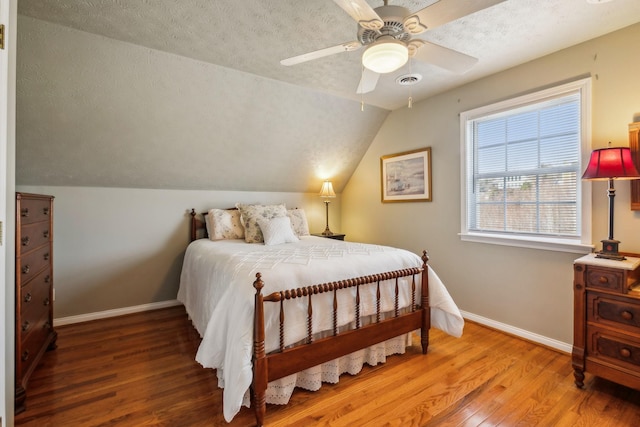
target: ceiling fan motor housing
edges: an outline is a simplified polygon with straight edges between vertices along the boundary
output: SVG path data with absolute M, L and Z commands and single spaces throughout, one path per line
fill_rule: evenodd
M 403 24 L 405 17 L 410 15 L 409 9 L 399 6 L 390 6 L 386 5 L 373 9 L 383 21 L 384 25 L 378 32 L 374 30 L 366 29 L 358 24 L 358 40 L 365 46 L 375 42 L 379 38 L 383 36 L 388 36 L 403 42 L 408 42 L 411 38 L 410 34 L 406 32 Z

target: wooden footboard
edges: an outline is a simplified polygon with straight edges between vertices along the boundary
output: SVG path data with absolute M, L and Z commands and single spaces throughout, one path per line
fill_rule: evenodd
M 255 300 L 255 312 L 252 399 L 258 426 L 262 426 L 266 409 L 266 389 L 269 382 L 337 358 L 420 328 L 422 352 L 426 354 L 429 342 L 430 315 L 427 266 L 428 256 L 424 250 L 422 257 L 423 263 L 422 267 L 401 270 L 290 290 L 275 292 L 266 296 L 262 296 L 263 282 L 259 272 L 253 285 L 256 289 Z M 286 300 L 305 297 L 308 301 L 307 336 L 305 343 L 291 347 L 285 348 L 283 330 L 285 321 L 282 303 Z M 314 339 L 312 332 L 313 295 L 333 292 L 333 336 L 318 339 Z M 265 303 L 280 302 L 280 350 L 267 355 L 265 351 Z M 338 290 L 355 287 L 355 326 L 349 330 L 338 333 L 337 314 L 338 309 L 337 294 Z M 377 283 L 376 298 L 376 312 L 374 321 L 366 326 L 361 325 L 360 310 L 360 286 Z M 395 282 L 395 292 L 394 311 L 391 318 L 381 320 L 381 286 L 389 285 L 388 279 Z M 399 307 L 399 297 L 398 280 L 402 277 L 412 277 L 411 306 L 402 312 Z M 421 275 L 420 288 L 420 305 L 416 304 L 416 275 Z

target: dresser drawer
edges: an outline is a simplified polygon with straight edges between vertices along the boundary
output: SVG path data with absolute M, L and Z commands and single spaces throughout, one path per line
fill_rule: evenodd
M 51 232 L 49 222 L 40 222 L 38 223 L 28 224 L 21 227 L 20 234 L 20 241 L 17 243 L 21 254 L 23 254 L 41 246 L 49 242 L 51 238 Z
M 633 333 L 640 334 L 640 300 L 588 292 L 587 295 L 587 321 L 594 322 L 616 328 L 619 328 Z
M 47 310 L 51 303 L 51 269 L 47 268 L 26 285 L 20 288 L 16 297 L 19 308 L 20 319 L 25 319 L 29 318 L 31 323 L 34 317 L 36 318 L 40 315 L 35 313 L 40 313 L 43 307 Z
M 50 245 L 46 245 L 38 249 L 20 257 L 18 261 L 16 275 L 22 287 L 23 286 L 47 266 L 50 265 L 51 259 L 51 250 Z
M 16 355 L 17 369 L 16 375 L 19 379 L 27 372 L 33 362 L 37 360 L 40 352 L 44 352 L 46 349 L 45 343 L 49 334 L 52 333 L 52 329 L 49 319 L 48 314 L 46 314 L 39 318 L 34 323 L 32 332 L 30 334 L 26 335 L 24 340 L 22 340 Z
M 612 291 L 623 292 L 624 280 L 624 273 L 620 270 L 600 268 L 589 266 L 586 275 L 586 286 L 589 288 L 598 288 Z
M 20 217 L 16 219 L 23 225 L 43 221 L 49 221 L 52 211 L 51 213 L 50 199 L 38 199 L 36 198 L 32 199 L 24 198 L 20 200 L 19 211 L 15 213 Z
M 29 338 L 31 334 L 38 334 L 38 331 L 45 327 L 50 330 L 49 306 L 50 302 L 47 297 L 47 301 L 40 300 L 39 302 L 35 302 L 28 307 L 20 319 L 19 324 L 16 324 L 19 334 L 19 339 L 22 341 Z
M 588 327 L 587 348 L 587 357 L 594 358 L 606 362 L 637 372 L 640 367 L 640 338 L 625 335 L 596 327 Z

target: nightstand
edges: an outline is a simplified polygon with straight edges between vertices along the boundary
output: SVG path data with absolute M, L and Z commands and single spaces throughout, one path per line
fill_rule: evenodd
M 312 233 L 311 235 L 319 237 L 330 238 L 330 239 L 339 240 L 343 241 L 345 237 L 345 234 L 333 233 L 335 234 L 329 235 L 324 235 L 320 233 Z
M 589 372 L 594 375 L 640 390 L 640 259 L 637 255 L 629 256 L 623 261 L 618 261 L 596 258 L 593 253 L 575 260 L 574 265 L 574 340 L 572 356 L 572 363 L 574 370 L 575 384 L 581 388 L 584 384 L 584 371 Z

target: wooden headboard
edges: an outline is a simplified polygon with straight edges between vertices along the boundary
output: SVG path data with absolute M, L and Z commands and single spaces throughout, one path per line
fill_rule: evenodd
M 198 239 L 198 231 L 202 229 L 204 230 L 204 238 L 208 237 L 205 221 L 198 219 L 195 209 L 191 209 L 190 216 L 191 214 L 190 235 L 190 241 L 192 242 Z M 203 219 L 207 214 L 206 212 L 202 214 Z

